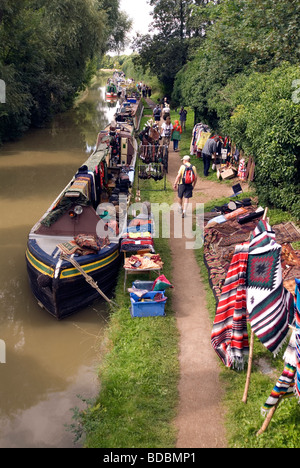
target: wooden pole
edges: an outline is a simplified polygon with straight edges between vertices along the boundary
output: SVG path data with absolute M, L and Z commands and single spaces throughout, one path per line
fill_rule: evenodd
M 244 393 L 242 401 L 246 404 L 247 403 L 249 387 L 250 385 L 251 376 L 253 359 L 254 339 L 254 333 L 255 332 L 251 331 L 251 337 L 249 355 L 248 368 L 246 381 Z
M 250 385 L 251 376 L 253 359 L 254 339 L 254 333 L 251 329 L 251 337 L 249 355 L 248 368 L 244 393 L 242 401 L 246 404 L 247 403 L 249 387 Z M 268 211 L 268 208 L 266 208 L 264 213 L 263 220 L 266 220 Z
M 278 400 L 277 404 L 271 408 L 261 428 L 257 433 L 256 435 L 259 436 L 263 434 L 267 429 L 278 407 L 280 402 L 280 400 Z

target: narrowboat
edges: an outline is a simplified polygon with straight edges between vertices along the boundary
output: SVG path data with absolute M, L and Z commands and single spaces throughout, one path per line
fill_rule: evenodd
M 106 100 L 110 102 L 111 101 L 116 101 L 118 97 L 118 92 L 117 85 L 113 82 L 111 82 L 107 84 L 106 89 Z
M 100 297 L 99 290 L 106 298 L 113 290 L 122 260 L 119 236 L 127 222 L 127 208 L 134 176 L 138 145 L 134 135 L 137 128 L 129 123 L 114 122 L 98 134 L 95 150 L 79 169 L 72 179 L 29 233 L 26 255 L 27 270 L 32 291 L 39 305 L 59 320 L 69 316 L 91 304 L 94 300 Z

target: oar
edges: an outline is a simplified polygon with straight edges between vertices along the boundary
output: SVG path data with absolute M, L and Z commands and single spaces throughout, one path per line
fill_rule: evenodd
M 250 346 L 249 355 L 248 368 L 246 381 L 244 393 L 242 401 L 246 404 L 247 403 L 249 387 L 250 385 L 251 376 L 253 359 L 254 339 L 254 333 L 251 329 L 251 335 Z M 266 208 L 264 213 L 263 220 L 266 220 L 268 211 L 268 208 Z

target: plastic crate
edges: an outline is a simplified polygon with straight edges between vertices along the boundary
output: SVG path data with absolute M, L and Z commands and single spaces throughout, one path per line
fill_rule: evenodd
M 165 316 L 165 307 L 167 299 L 163 292 L 154 291 L 156 292 L 151 291 L 143 296 L 144 302 L 140 301 L 139 297 L 133 293 L 130 294 L 131 306 L 131 317 L 144 317 Z M 154 298 L 158 292 L 162 294 L 164 300 L 160 302 L 155 302 Z
M 140 290 L 148 290 L 149 292 L 152 291 L 152 290 L 154 283 L 153 281 L 145 281 L 137 280 L 132 283 L 132 287 L 133 287 Z

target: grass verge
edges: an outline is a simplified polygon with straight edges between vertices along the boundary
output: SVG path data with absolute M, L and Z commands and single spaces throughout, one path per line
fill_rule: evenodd
M 73 410 L 75 422 L 71 429 L 77 438 L 85 436 L 85 448 L 174 448 L 176 443 L 176 430 L 173 423 L 178 403 L 178 394 L 179 364 L 178 360 L 179 348 L 179 337 L 174 313 L 172 309 L 172 290 L 167 291 L 166 317 L 132 318 L 130 312 L 130 301 L 127 289 L 135 279 L 149 279 L 143 275 L 130 275 L 124 292 L 124 272 L 120 271 L 114 299 L 120 307 L 112 309 L 106 335 L 107 349 L 99 370 L 101 389 L 96 401 L 87 402 L 86 411 Z M 155 239 L 155 250 L 160 254 L 164 264 L 163 274 L 172 282 L 172 261 L 168 239 Z M 142 189 L 142 201 L 161 202 L 162 192 L 153 191 L 157 189 L 156 182 L 150 179 Z M 164 202 L 172 204 L 175 195 L 169 184 L 164 194 Z M 136 179 L 134 189 L 138 187 Z

